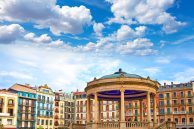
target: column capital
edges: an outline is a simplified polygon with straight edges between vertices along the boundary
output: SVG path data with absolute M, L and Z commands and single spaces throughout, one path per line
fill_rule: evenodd
M 125 90 L 126 89 L 122 88 L 121 87 L 120 92 L 125 92 Z

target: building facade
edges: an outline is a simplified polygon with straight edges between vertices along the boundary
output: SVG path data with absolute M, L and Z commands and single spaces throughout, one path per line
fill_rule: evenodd
M 41 86 L 37 88 L 36 87 L 37 97 L 37 101 L 36 105 L 37 113 L 37 119 L 36 128 L 38 128 L 42 127 L 44 129 L 53 129 L 54 125 L 53 115 L 54 113 L 53 108 L 54 110 L 54 93 L 51 88 L 46 85 L 42 86 Z
M 28 85 L 15 84 L 7 90 L 17 93 L 18 97 L 18 101 L 17 124 L 17 129 L 35 129 L 36 115 L 36 90 L 35 90 L 27 84 Z
M 61 92 L 63 91 L 61 90 L 57 92 L 55 92 L 55 106 L 54 110 L 55 114 L 54 115 L 54 128 L 62 129 L 67 128 L 69 127 L 70 123 L 72 123 L 74 119 L 74 104 L 73 95 L 70 93 Z
M 158 112 L 159 110 L 158 118 L 158 122 L 169 121 L 175 121 L 177 124 L 177 128 L 183 128 L 194 127 L 194 103 L 193 96 L 194 96 L 193 92 L 194 88 L 193 82 L 191 82 L 187 83 L 175 84 L 171 83 L 171 85 L 168 85 L 164 84 L 163 87 L 162 85 L 158 91 Z
M 6 90 L 0 90 L 0 125 L 4 127 L 4 129 L 16 129 L 17 127 L 16 128 L 17 121 L 17 117 L 18 101 L 18 97 L 16 93 L 13 93 Z
M 65 93 L 63 94 L 64 98 L 64 124 L 66 129 L 70 124 L 71 123 L 75 122 L 74 121 L 74 116 L 75 108 L 75 104 L 73 98 L 73 94 L 71 93 Z

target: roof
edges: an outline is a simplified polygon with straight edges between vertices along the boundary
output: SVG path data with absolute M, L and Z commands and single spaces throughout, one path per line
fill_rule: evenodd
M 16 95 L 16 93 L 9 91 L 6 89 L 2 89 L 1 88 L 0 93 L 4 94 L 2 93 L 9 94 Z
M 36 90 L 32 89 L 34 88 L 28 85 L 24 85 L 18 84 L 17 83 L 15 84 L 7 90 L 12 90 L 24 92 L 27 92 L 35 94 L 36 92 Z
M 134 78 L 143 78 L 141 76 L 134 74 L 130 74 L 122 71 L 122 69 L 119 69 L 119 71 L 114 73 L 115 74 L 106 75 L 100 78 L 101 79 L 115 78 L 123 77 Z

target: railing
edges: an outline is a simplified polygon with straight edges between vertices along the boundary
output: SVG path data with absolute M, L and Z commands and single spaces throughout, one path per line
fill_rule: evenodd
M 176 129 L 176 123 L 174 122 L 166 121 L 164 122 L 158 126 L 153 129 Z
M 103 123 L 98 123 L 98 128 L 119 128 L 120 127 L 120 123 L 118 122 L 101 122 Z
M 186 114 L 186 111 L 174 111 L 173 114 Z
M 148 127 L 148 123 L 146 122 L 123 122 L 126 123 L 126 128 L 137 128 Z

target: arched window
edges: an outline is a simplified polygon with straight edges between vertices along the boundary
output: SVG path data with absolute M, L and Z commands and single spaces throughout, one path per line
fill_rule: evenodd
M 13 105 L 13 99 L 9 99 L 8 101 L 8 105 Z
M 178 123 L 178 118 L 175 118 L 175 122 Z
M 191 124 L 193 122 L 193 118 L 190 118 L 189 121 Z
M 182 123 L 185 123 L 185 118 L 182 118 Z

